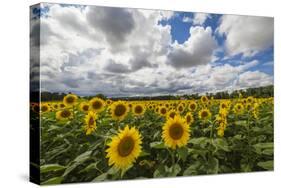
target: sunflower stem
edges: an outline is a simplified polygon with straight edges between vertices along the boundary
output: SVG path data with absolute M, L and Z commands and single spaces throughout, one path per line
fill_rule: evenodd
M 174 157 L 175 152 L 174 152 L 169 149 L 167 149 L 169 153 L 171 156 L 172 162 L 172 166 L 174 166 L 175 162 L 175 155 Z
M 210 138 L 211 139 L 213 139 L 213 126 L 214 128 L 213 123 L 209 124 L 211 125 Z
M 121 181 L 123 177 L 123 173 L 121 169 L 120 171 L 120 177 Z

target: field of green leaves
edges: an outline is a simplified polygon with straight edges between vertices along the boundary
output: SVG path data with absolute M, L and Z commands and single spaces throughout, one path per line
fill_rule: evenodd
M 274 151 L 273 144 L 273 98 L 240 98 L 228 100 L 222 100 L 210 99 L 204 96 L 199 100 L 133 101 L 117 101 L 94 99 L 87 101 L 74 95 L 65 97 L 64 101 L 40 103 L 40 149 L 40 178 L 41 184 L 55 184 L 77 182 L 106 181 L 111 180 L 153 178 L 197 175 L 246 172 L 273 170 Z M 32 104 L 34 109 L 37 104 Z

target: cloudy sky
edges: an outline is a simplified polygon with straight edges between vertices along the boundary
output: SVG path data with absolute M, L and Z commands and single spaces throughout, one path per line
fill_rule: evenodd
M 41 66 L 40 70 L 42 90 L 53 92 L 71 92 L 81 95 L 94 95 L 98 93 L 102 93 L 108 96 L 122 96 L 199 93 L 264 86 L 273 84 L 273 54 L 274 48 L 273 44 L 274 30 L 272 18 L 262 17 L 226 15 L 165 11 L 99 7 L 93 6 L 78 6 L 51 4 L 41 4 L 41 7 L 34 7 L 31 11 L 31 19 L 35 21 L 31 25 L 31 44 L 37 46 L 35 38 L 32 34 L 37 32 L 40 25 L 40 60 Z

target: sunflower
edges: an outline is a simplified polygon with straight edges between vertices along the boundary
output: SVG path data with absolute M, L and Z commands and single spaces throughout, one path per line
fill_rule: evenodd
M 251 111 L 252 107 L 252 103 L 246 103 L 245 108 L 246 106 L 246 110 Z
M 218 115 L 216 115 L 216 117 L 215 122 L 218 123 L 217 134 L 218 136 L 223 137 L 224 135 L 225 130 L 227 125 L 227 116 L 228 112 L 226 108 L 220 108 Z
M 155 113 L 159 113 L 159 107 L 156 107 L 154 110 Z
M 72 94 L 70 94 L 66 95 L 63 99 L 63 102 L 65 106 L 74 106 L 76 104 L 78 97 L 76 95 Z
M 165 116 L 166 115 L 168 110 L 167 111 L 166 107 L 162 107 L 158 109 L 160 110 L 159 111 L 160 115 Z
M 207 103 L 208 101 L 208 97 L 206 96 L 202 96 L 200 100 L 201 100 L 202 103 Z
M 224 101 L 220 103 L 220 109 L 228 109 L 229 105 L 228 102 Z
M 52 106 L 56 111 L 59 107 L 60 106 L 56 103 L 55 102 Z
M 250 96 L 246 99 L 247 101 L 247 103 L 253 103 L 254 101 L 254 97 Z
M 94 112 L 90 111 L 88 111 L 90 112 L 86 115 L 84 121 L 85 119 L 85 128 L 84 126 L 86 133 L 86 135 L 88 135 L 92 133 L 96 128 L 97 127 L 96 124 L 97 115 Z
M 185 102 L 181 102 L 180 105 L 183 105 L 181 106 L 186 107 L 186 103 Z
M 112 104 L 112 100 L 108 99 L 107 98 L 106 103 L 107 105 L 111 105 Z
M 143 115 L 145 111 L 145 109 L 143 105 L 139 104 L 135 105 L 133 107 L 133 113 L 136 115 Z
M 57 112 L 56 113 L 56 119 L 61 120 L 65 120 L 71 117 L 72 113 L 69 109 L 65 109 L 61 110 Z
M 177 115 L 172 119 L 171 117 L 165 124 L 164 124 L 162 133 L 162 137 L 164 140 L 166 146 L 173 149 L 176 149 L 176 147 L 181 147 L 186 145 L 190 137 L 190 132 L 189 127 L 188 123 L 187 125 L 184 119 Z
M 124 119 L 127 114 L 129 110 L 129 109 L 126 103 L 121 101 L 117 101 L 119 102 L 115 102 L 112 104 L 110 109 L 111 111 L 112 118 L 116 120 L 121 121 Z
M 188 107 L 190 111 L 196 111 L 197 107 L 197 105 L 195 101 L 192 101 L 190 102 Z
M 151 104 L 149 106 L 148 104 L 148 109 L 151 110 L 155 107 Z
M 65 108 L 65 105 L 62 103 L 60 103 L 59 106 L 61 108 Z
M 114 167 L 118 169 L 125 170 L 137 159 L 141 152 L 142 147 L 141 146 L 142 142 L 140 133 L 139 132 L 135 127 L 129 128 L 128 124 L 123 130 L 119 130 L 119 131 L 118 135 L 114 136 L 111 141 L 108 145 L 109 147 L 106 151 L 107 153 L 106 158 L 110 158 L 108 162 L 110 166 L 114 164 Z
M 49 105 L 46 103 L 40 105 L 40 109 L 41 113 L 49 112 L 51 110 Z
M 88 112 L 90 108 L 89 104 L 87 102 L 84 102 L 80 103 L 80 110 L 84 112 Z
M 242 103 L 238 103 L 234 106 L 234 110 L 233 108 L 235 114 L 242 114 L 244 110 L 244 107 Z
M 105 105 L 105 104 L 104 100 L 103 100 L 99 98 L 96 97 L 94 98 L 89 101 L 90 109 L 94 111 L 95 112 L 101 112 L 103 109 Z
M 187 124 L 191 125 L 194 121 L 194 120 L 193 116 L 191 112 L 188 112 L 185 116 L 185 120 Z
M 170 110 L 167 115 L 168 118 L 174 118 L 177 114 L 178 113 L 174 110 Z
M 252 113 L 254 118 L 257 119 L 258 119 L 259 115 L 259 104 L 258 103 L 254 103 Z
M 211 115 L 211 111 L 210 113 L 209 109 L 203 108 L 205 109 L 201 109 L 199 112 L 199 118 L 203 120 L 205 120 L 210 119 Z
M 184 111 L 184 107 L 181 105 L 180 104 L 177 108 L 177 111 L 180 113 Z

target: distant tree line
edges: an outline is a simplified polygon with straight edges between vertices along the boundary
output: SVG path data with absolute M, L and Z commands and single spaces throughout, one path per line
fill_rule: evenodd
M 274 87 L 275 86 L 271 85 L 269 86 L 254 88 L 250 88 L 246 89 L 236 90 L 232 92 L 224 91 L 213 93 L 206 93 L 206 94 L 209 98 L 213 97 L 215 99 L 227 99 L 238 98 L 240 94 L 244 97 L 253 96 L 257 98 L 272 97 L 274 96 Z M 80 97 L 88 100 L 94 97 L 97 97 L 106 100 L 106 99 L 117 100 L 127 100 L 131 101 L 136 100 L 168 100 L 187 99 L 199 99 L 201 96 L 198 94 L 194 94 L 174 95 L 152 96 L 146 96 L 124 97 L 115 97 L 111 98 L 106 96 L 102 94 L 96 94 L 98 95 Z M 47 92 L 42 92 L 41 95 L 41 101 L 60 101 L 69 93 L 63 93 L 53 92 L 55 93 Z
M 51 92 L 41 92 L 41 101 L 62 101 L 63 99 L 66 95 L 71 93 L 72 92 L 67 93 Z M 106 100 L 107 98 L 105 95 L 101 94 L 96 94 L 98 95 L 91 96 L 87 96 L 83 97 L 83 96 L 81 97 L 80 95 L 80 98 L 83 98 L 88 100 L 94 98 L 92 97 L 96 97 Z
M 60 101 L 69 93 L 65 93 L 53 92 L 55 93 L 49 92 L 41 92 L 41 101 Z
M 230 99 L 239 97 L 239 93 L 244 97 L 252 96 L 256 98 L 274 97 L 274 86 L 272 85 L 269 86 L 254 88 L 250 88 L 243 90 L 236 90 L 230 93 L 223 91 L 225 92 L 218 92 L 209 96 L 213 97 L 212 96 L 216 99 Z

